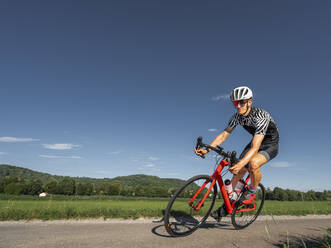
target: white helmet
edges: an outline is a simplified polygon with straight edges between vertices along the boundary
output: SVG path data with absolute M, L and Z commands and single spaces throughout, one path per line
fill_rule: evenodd
M 234 101 L 247 100 L 253 97 L 253 93 L 252 93 L 251 89 L 250 89 L 246 86 L 240 86 L 242 87 L 238 87 L 232 90 L 230 97 L 231 101 Z

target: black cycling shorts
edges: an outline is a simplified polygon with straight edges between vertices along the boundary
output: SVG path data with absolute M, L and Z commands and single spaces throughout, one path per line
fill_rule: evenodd
M 259 149 L 258 153 L 262 154 L 267 160 L 267 161 L 271 160 L 276 157 L 277 153 L 278 155 L 278 150 L 279 146 L 278 143 L 270 144 L 264 144 L 262 143 Z M 251 141 L 244 149 L 239 158 L 240 159 L 242 159 L 245 155 L 251 148 Z M 244 167 L 248 168 L 248 164 Z

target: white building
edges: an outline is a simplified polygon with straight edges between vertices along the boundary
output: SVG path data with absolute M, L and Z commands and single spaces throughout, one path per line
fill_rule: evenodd
M 39 197 L 46 197 L 48 193 L 47 192 L 43 192 L 39 194 Z

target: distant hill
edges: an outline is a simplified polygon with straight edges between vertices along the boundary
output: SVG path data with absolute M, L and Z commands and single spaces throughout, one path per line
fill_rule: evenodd
M 114 178 L 111 180 L 117 180 L 121 182 L 121 185 L 132 186 L 134 187 L 138 185 L 145 186 L 158 186 L 168 188 L 177 188 L 184 183 L 184 180 L 176 179 L 164 178 L 160 178 L 156 176 L 152 176 L 141 174 L 137 174 L 135 175 L 123 176 Z
M 161 178 L 156 176 L 152 176 L 141 174 L 136 174 L 138 175 L 123 176 L 112 178 L 107 178 L 101 179 L 85 177 L 69 177 L 75 179 L 76 183 L 81 182 L 87 182 L 92 183 L 96 185 L 106 182 L 111 182 L 115 180 L 120 181 L 122 186 L 130 186 L 134 187 L 141 186 L 156 186 L 168 188 L 176 188 L 183 184 L 184 181 L 179 179 Z M 21 167 L 14 166 L 10 165 L 0 164 L 0 178 L 7 176 L 17 177 L 26 180 L 40 179 L 44 184 L 52 180 L 60 181 L 61 180 L 68 177 L 64 176 L 53 175 L 36 171 Z

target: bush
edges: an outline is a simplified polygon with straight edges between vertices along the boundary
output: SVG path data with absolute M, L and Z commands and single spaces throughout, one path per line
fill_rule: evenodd
M 66 195 L 73 195 L 75 192 L 75 180 L 71 178 L 64 178 L 58 185 L 58 193 Z
M 27 188 L 25 184 L 26 183 L 20 182 L 16 182 L 18 183 L 11 183 L 5 186 L 4 191 L 4 193 L 8 194 L 12 194 L 16 195 L 25 194 L 27 192 Z

